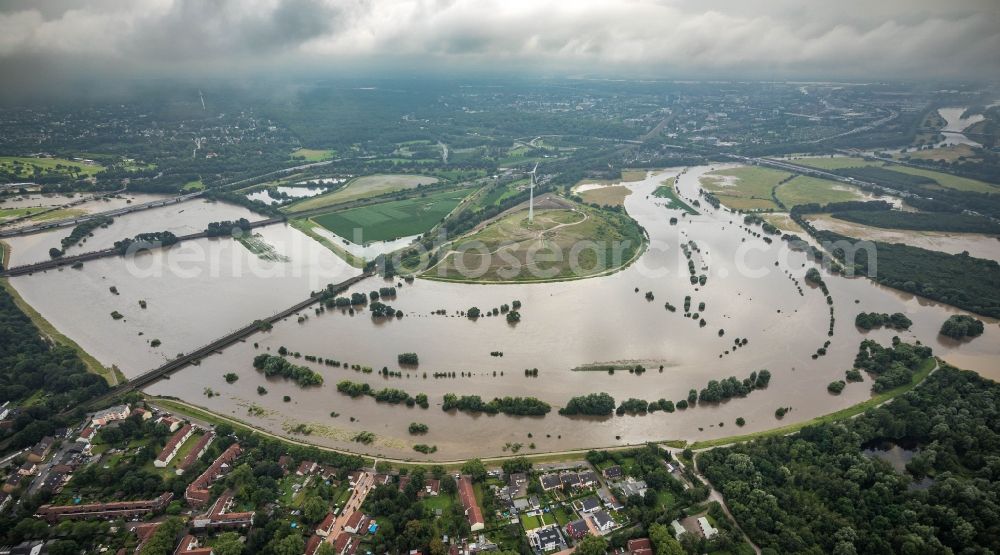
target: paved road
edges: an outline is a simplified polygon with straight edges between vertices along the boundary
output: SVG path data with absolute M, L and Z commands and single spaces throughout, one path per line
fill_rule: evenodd
M 325 541 L 332 545 L 340 534 L 348 521 L 355 512 L 360 510 L 362 504 L 371 490 L 374 488 L 374 475 L 367 471 L 363 471 L 361 476 L 355 486 L 350 497 L 337 517 L 331 532 L 327 537 Z

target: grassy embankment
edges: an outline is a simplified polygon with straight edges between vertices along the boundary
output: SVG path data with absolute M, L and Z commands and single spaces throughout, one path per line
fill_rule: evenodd
M 69 347 L 75 350 L 81 359 L 90 371 L 103 377 L 112 386 L 127 381 L 125 377 L 117 367 L 107 368 L 101 364 L 92 356 L 84 350 L 75 342 L 60 332 L 20 296 L 16 289 L 10 284 L 9 279 L 0 279 L 0 283 L 13 298 L 18 307 L 28 316 L 41 333 L 55 342 Z
M 914 374 L 910 383 L 875 395 L 867 400 L 838 411 L 795 424 L 748 434 L 694 442 L 689 447 L 694 450 L 703 449 L 744 442 L 765 437 L 780 435 L 787 435 L 798 431 L 808 426 L 834 422 L 854 417 L 868 410 L 891 400 L 911 390 L 924 381 L 938 365 L 938 361 L 932 357 L 924 361 L 920 367 Z

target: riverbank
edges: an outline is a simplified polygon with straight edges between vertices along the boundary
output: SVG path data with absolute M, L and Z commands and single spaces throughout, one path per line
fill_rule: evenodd
M 106 368 L 92 356 L 84 350 L 75 342 L 60 332 L 20 296 L 18 292 L 10 283 L 8 279 L 4 278 L 0 280 L 0 285 L 11 295 L 19 309 L 27 315 L 40 332 L 54 342 L 72 348 L 78 355 L 90 371 L 102 377 L 112 387 L 128 380 L 117 367 Z M 8 249 L 4 249 L 4 254 L 8 253 Z
M 878 407 L 911 390 L 918 386 L 934 371 L 939 368 L 940 362 L 933 357 L 926 360 L 915 374 L 911 383 L 896 388 L 876 395 L 865 401 L 835 412 L 791 425 L 753 433 L 695 442 L 688 447 L 693 450 L 701 450 L 750 441 L 757 439 L 779 435 L 789 435 L 809 426 L 823 424 L 856 417 L 869 409 Z

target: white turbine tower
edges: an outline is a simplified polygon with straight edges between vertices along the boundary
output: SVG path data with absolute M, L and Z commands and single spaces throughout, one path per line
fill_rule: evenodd
M 533 192 L 535 184 L 535 179 L 538 163 L 536 163 L 533 169 L 530 173 L 530 179 L 529 206 L 529 222 L 533 222 Z

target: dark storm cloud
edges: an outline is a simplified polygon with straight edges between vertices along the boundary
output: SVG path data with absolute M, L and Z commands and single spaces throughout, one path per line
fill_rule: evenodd
M 1000 2 L 993 0 L 883 0 L 796 1 L 677 0 L 137 0 L 7 0 L 0 9 L 0 69 L 37 68 L 27 79 L 75 71 L 164 74 L 355 66 L 431 67 L 611 71 L 775 77 L 895 78 L 899 77 L 997 79 L 1000 71 Z

